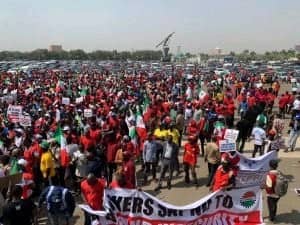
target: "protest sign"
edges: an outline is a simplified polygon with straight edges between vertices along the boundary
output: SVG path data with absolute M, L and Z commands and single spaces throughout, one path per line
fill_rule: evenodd
M 70 103 L 70 98 L 66 97 L 63 97 L 62 100 L 62 104 L 65 105 L 69 105 Z
M 230 129 L 226 129 L 225 132 L 224 139 L 234 141 L 236 141 L 238 136 L 239 132 L 238 130 Z
M 83 97 L 78 97 L 80 98 L 76 98 L 75 103 L 78 104 L 82 102 L 83 102 Z
M 177 206 L 166 203 L 144 192 L 136 190 L 118 189 L 106 189 L 104 200 L 105 208 L 114 214 L 116 220 L 115 224 L 147 224 L 151 225 L 168 224 L 176 225 L 201 224 L 236 225 L 234 224 L 252 225 L 254 224 L 259 225 L 263 224 L 262 219 L 262 192 L 260 187 L 253 187 L 249 188 L 236 189 L 229 191 L 217 191 L 191 204 L 183 206 Z
M 219 143 L 219 151 L 222 152 L 226 152 L 235 151 L 236 149 L 236 143 L 235 141 L 225 140 L 221 140 Z
M 20 116 L 20 121 L 19 122 L 21 126 L 26 127 L 30 127 L 32 122 L 31 119 L 31 117 L 29 116 Z
M 84 109 L 84 117 L 89 118 L 93 116 L 92 109 Z
M 10 122 L 17 123 L 20 121 L 20 117 L 22 116 L 22 106 L 14 105 L 9 105 L 7 111 L 7 117 Z
M 247 171 L 239 170 L 235 180 L 236 184 L 235 185 L 236 188 L 241 188 L 255 186 L 260 186 L 264 184 L 266 179 L 266 174 L 267 176 L 268 171 Z

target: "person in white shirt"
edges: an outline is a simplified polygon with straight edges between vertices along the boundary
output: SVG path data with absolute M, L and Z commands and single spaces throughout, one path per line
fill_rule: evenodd
M 295 116 L 299 111 L 300 113 L 300 96 L 296 96 L 298 97 L 294 100 L 293 104 L 293 108 L 291 109 L 293 109 L 293 113 L 292 116 Z
M 259 123 L 256 127 L 254 127 L 252 131 L 251 136 L 254 140 L 254 148 L 252 156 L 254 159 L 256 154 L 258 150 L 261 156 L 264 152 L 264 145 L 266 138 L 266 134 L 265 130 L 262 128 L 263 126 L 264 125 Z

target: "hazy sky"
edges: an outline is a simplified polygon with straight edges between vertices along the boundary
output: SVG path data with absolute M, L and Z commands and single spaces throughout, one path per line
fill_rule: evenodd
M 171 32 L 176 32 L 170 44 L 172 52 L 176 52 L 177 46 L 181 46 L 183 52 L 189 51 L 194 53 L 201 52 L 207 52 L 214 48 L 219 47 L 227 51 L 231 50 L 238 51 L 245 49 L 255 50 L 259 52 L 268 50 L 293 48 L 295 44 L 300 44 L 300 0 L 294 0 L 152 0 L 6 0 L 2 0 L 0 4 L 0 50 L 20 50 L 25 51 L 41 48 L 46 48 L 51 44 L 62 44 L 64 49 L 82 49 L 89 51 L 100 49 L 110 50 L 114 49 L 121 50 L 155 49 L 155 45 Z

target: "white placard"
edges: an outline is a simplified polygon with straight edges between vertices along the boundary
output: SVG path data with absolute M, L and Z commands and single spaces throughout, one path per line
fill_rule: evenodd
M 18 123 L 19 122 L 21 117 L 22 117 L 22 106 L 14 105 L 9 105 L 7 111 L 7 117 L 9 120 L 10 121 L 14 123 Z
M 20 122 L 19 120 L 21 126 L 26 127 L 30 127 L 31 125 L 31 117 L 29 116 L 21 116 L 20 118 Z
M 239 131 L 234 129 L 226 129 L 225 132 L 224 139 L 234 141 L 236 141 L 239 133 Z
M 219 143 L 219 151 L 222 152 L 226 152 L 235 151 L 236 149 L 236 143 L 235 141 L 225 140 L 221 140 Z
M 70 98 L 66 97 L 63 97 L 62 100 L 62 104 L 65 105 L 69 105 L 70 103 Z
M 75 103 L 78 104 L 82 102 L 83 102 L 83 97 L 78 97 L 80 98 L 76 98 Z
M 84 109 L 84 117 L 89 118 L 93 116 L 93 114 L 92 109 Z

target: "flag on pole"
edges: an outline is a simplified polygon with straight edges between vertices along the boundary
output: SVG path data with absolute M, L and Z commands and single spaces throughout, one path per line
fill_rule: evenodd
M 147 132 L 145 124 L 143 118 L 142 114 L 140 109 L 138 109 L 136 115 L 136 131 L 140 139 L 144 141 L 147 137 Z
M 61 166 L 63 167 L 67 167 L 69 165 L 70 161 L 70 157 L 68 152 L 66 148 L 66 140 L 63 134 L 62 130 L 60 126 L 58 126 L 54 134 L 54 138 L 59 145 L 60 147 L 60 158 Z

